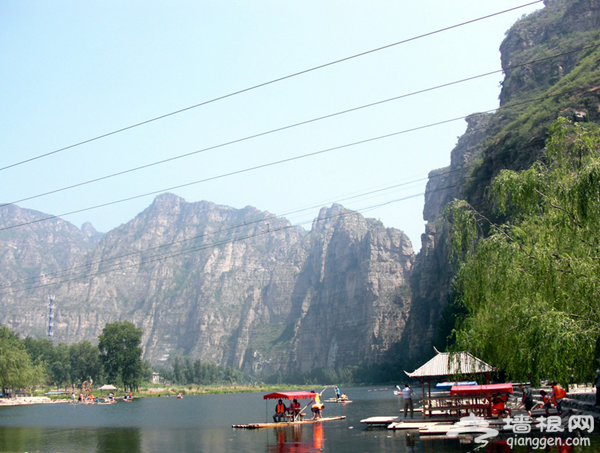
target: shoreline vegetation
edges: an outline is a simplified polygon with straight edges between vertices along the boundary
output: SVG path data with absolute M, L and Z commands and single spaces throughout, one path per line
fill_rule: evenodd
M 151 384 L 147 387 L 143 387 L 131 394 L 133 399 L 152 397 L 175 397 L 181 392 L 184 396 L 197 395 L 206 395 L 240 393 L 267 393 L 275 391 L 314 390 L 318 391 L 329 389 L 333 392 L 334 385 L 297 385 L 281 384 L 241 385 L 233 384 L 227 385 L 190 386 Z M 52 390 L 46 387 L 42 390 L 36 390 L 31 394 L 10 398 L 0 398 L 0 407 L 41 404 L 68 403 L 71 399 L 71 389 L 63 389 L 63 395 L 54 394 L 48 395 L 44 393 L 58 392 L 62 390 Z M 566 400 L 570 400 L 583 402 L 588 400 L 594 404 L 596 388 L 591 384 L 575 384 L 569 389 Z M 537 388 L 531 387 L 536 399 L 540 399 L 537 403 L 541 402 L 539 395 L 540 390 L 549 390 L 548 385 Z M 115 399 L 120 400 L 129 393 L 119 389 L 114 391 Z M 109 391 L 101 392 L 96 389 L 95 396 L 99 398 L 107 398 Z M 395 388 L 391 384 L 388 388 L 379 388 L 373 391 L 391 391 Z M 513 404 L 518 405 L 520 398 L 519 390 L 515 389 L 516 400 Z M 81 390 L 76 388 L 74 393 L 78 394 Z M 356 387 L 363 387 L 360 385 L 352 385 Z
M 131 392 L 133 398 L 158 397 L 175 397 L 180 393 L 185 396 L 192 395 L 226 394 L 235 393 L 257 393 L 262 392 L 267 393 L 275 391 L 321 389 L 326 386 L 318 385 L 291 385 L 287 384 L 241 385 L 236 384 L 226 385 L 191 386 L 152 384 L 146 387 L 142 387 L 137 391 Z M 69 402 L 73 391 L 77 396 L 82 390 L 78 388 L 56 389 L 45 388 L 36 390 L 30 395 L 8 398 L 0 398 L 0 407 L 7 406 Z M 130 393 L 120 388 L 112 392 L 117 400 Z M 109 391 L 102 391 L 95 389 L 93 393 L 97 398 L 104 398 L 108 396 Z M 63 394 L 57 394 L 45 395 L 51 392 L 55 393 L 63 391 Z

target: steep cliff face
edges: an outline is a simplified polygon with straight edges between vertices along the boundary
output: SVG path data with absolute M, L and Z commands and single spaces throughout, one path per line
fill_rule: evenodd
M 3 281 L 7 282 L 48 269 L 61 272 L 57 285 L 50 287 L 56 296 L 55 340 L 68 342 L 95 339 L 107 322 L 127 319 L 144 328 L 144 357 L 157 365 L 178 354 L 254 371 L 309 371 L 317 367 L 350 365 L 383 361 L 390 346 L 399 340 L 411 300 L 406 284 L 413 257 L 410 241 L 400 230 L 384 228 L 379 222 L 366 219 L 337 205 L 321 211 L 309 233 L 269 214 L 250 207 L 239 210 L 206 202 L 188 203 L 176 196 L 167 194 L 157 197 L 152 205 L 131 221 L 106 234 L 98 241 L 94 230 L 88 226 L 81 231 L 66 222 L 55 220 L 56 231 L 63 231 L 60 253 L 43 249 L 57 232 L 34 235 L 26 231 L 13 240 L 5 233 L 0 236 L 1 251 L 15 247 L 23 253 L 31 247 L 39 255 L 27 261 L 5 251 L 1 258 L 12 273 L 3 275 Z M 1 322 L 26 335 L 42 336 L 47 324 L 47 296 L 49 287 L 1 295 L 2 317 Z M 19 216 L 39 215 L 12 206 L 12 211 L 0 210 L 9 223 Z M 43 302 L 23 308 L 26 300 L 32 298 Z
M 297 371 L 304 372 L 316 368 L 341 368 L 358 363 L 371 364 L 383 361 L 391 346 L 399 341 L 406 321 L 411 301 L 406 279 L 412 266 L 413 252 L 409 239 L 399 230 L 385 228 L 380 222 L 363 218 L 358 214 L 347 211 L 339 205 L 335 205 L 330 209 L 322 209 L 314 223 L 310 238 L 310 252 L 299 280 L 293 310 L 295 321 L 294 355 L 290 360 L 289 367 L 297 367 Z
M 17 330 L 26 325 L 25 332 L 35 335 L 44 335 L 48 328 L 48 295 L 52 293 L 50 288 L 46 286 L 56 278 L 61 276 L 61 271 L 74 265 L 77 258 L 92 249 L 93 245 L 88 236 L 71 224 L 56 218 L 42 222 L 48 216 L 40 212 L 21 209 L 13 204 L 0 208 L 0 298 L 0 323 Z M 23 291 L 23 285 L 36 289 Z
M 425 198 L 424 217 L 428 222 L 422 238 L 422 250 L 416 259 L 411 281 L 413 301 L 409 319 L 402 339 L 403 349 L 409 351 L 408 360 L 433 354 L 431 345 L 436 333 L 441 310 L 447 302 L 455 269 L 448 257 L 448 230 L 441 217 L 445 205 L 454 199 L 464 199 L 481 212 L 489 215 L 489 207 L 485 193 L 491 180 L 503 168 L 518 170 L 526 168 L 541 156 L 549 125 L 559 116 L 566 116 L 574 120 L 600 121 L 598 113 L 600 106 L 600 74 L 597 49 L 600 42 L 600 2 L 596 0 L 547 0 L 545 8 L 521 19 L 511 29 L 500 47 L 502 64 L 504 68 L 535 60 L 546 60 L 513 70 L 505 70 L 505 78 L 500 95 L 500 102 L 506 108 L 491 115 L 473 115 L 467 120 L 468 128 L 453 151 L 450 167 L 430 172 Z
M 448 259 L 447 230 L 442 217 L 444 207 L 451 201 L 464 198 L 463 183 L 470 175 L 473 162 L 480 158 L 483 151 L 483 145 L 490 119 L 490 114 L 476 114 L 467 118 L 467 129 L 464 135 L 460 137 L 457 144 L 451 153 L 451 163 L 449 167 L 430 172 L 426 191 L 423 215 L 427 221 L 425 233 L 421 237 L 422 245 L 421 252 L 417 255 L 410 281 L 413 302 L 410 313 L 410 320 L 403 333 L 403 350 L 409 353 L 404 357 L 405 361 L 429 354 L 437 330 L 441 308 L 445 305 L 455 269 Z

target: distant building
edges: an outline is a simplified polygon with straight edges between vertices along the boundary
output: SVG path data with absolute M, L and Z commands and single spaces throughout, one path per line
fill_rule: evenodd
M 164 382 L 164 380 L 160 375 L 159 373 L 155 372 L 153 372 L 152 375 L 152 383 L 155 384 L 159 384 Z

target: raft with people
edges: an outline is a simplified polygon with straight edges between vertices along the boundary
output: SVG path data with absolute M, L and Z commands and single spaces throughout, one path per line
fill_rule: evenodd
M 336 398 L 330 398 L 326 400 L 323 401 L 326 403 L 350 403 L 352 402 L 345 393 L 340 392 L 340 390 L 336 385 L 335 390 Z
M 273 422 L 242 424 L 235 424 L 231 426 L 234 428 L 255 429 L 275 427 L 283 427 L 297 425 L 309 424 L 339 420 L 343 420 L 347 416 L 322 417 L 322 411 L 324 406 L 320 399 L 320 394 L 315 392 L 303 391 L 293 391 L 289 392 L 276 392 L 264 395 L 263 399 L 268 400 L 275 399 L 279 400 L 276 406 L 276 412 L 273 418 Z M 312 418 L 306 418 L 306 414 L 303 412 L 310 404 L 313 414 Z M 311 401 L 302 408 L 297 401 L 303 399 L 308 399 Z M 288 407 L 283 404 L 283 400 L 292 401 Z

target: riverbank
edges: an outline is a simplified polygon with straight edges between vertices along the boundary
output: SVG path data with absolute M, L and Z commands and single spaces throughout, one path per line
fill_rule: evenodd
M 47 397 L 42 397 L 30 396 L 28 397 L 0 398 L 0 407 L 7 406 L 18 406 L 22 405 L 43 404 L 52 404 L 56 403 L 67 402 L 66 400 L 53 400 Z
M 324 386 L 289 385 L 285 384 L 281 385 L 258 385 L 254 386 L 246 385 L 221 385 L 199 386 L 162 386 L 155 384 L 147 387 L 143 386 L 137 391 L 132 393 L 133 398 L 158 397 L 174 397 L 180 393 L 185 396 L 192 395 L 204 395 L 223 394 L 268 392 L 279 391 L 304 390 L 314 389 L 318 392 L 322 390 Z M 56 391 L 54 393 L 64 392 L 60 395 L 45 396 L 50 389 L 46 388 L 34 391 L 34 396 L 4 399 L 0 398 L 0 406 L 5 406 L 25 404 L 39 404 L 51 402 L 68 402 L 71 398 L 71 389 Z M 93 394 L 98 397 L 102 398 L 108 395 L 108 391 L 101 392 L 99 389 L 93 389 Z M 129 393 L 119 389 L 113 391 L 118 400 Z M 73 391 L 77 394 L 81 391 L 75 388 Z

